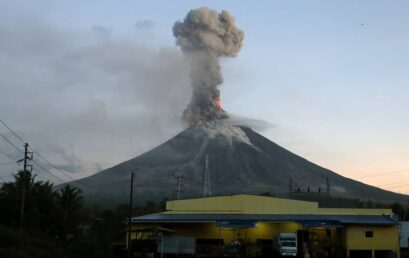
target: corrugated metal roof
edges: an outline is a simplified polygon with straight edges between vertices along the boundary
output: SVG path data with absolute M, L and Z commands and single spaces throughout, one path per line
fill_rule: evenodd
M 281 214 L 277 215 L 263 214 L 254 214 L 256 215 L 248 214 L 165 214 L 159 213 L 157 214 L 151 214 L 132 218 L 132 222 L 138 222 L 142 223 L 153 222 L 209 222 L 232 221 L 247 221 L 270 222 L 297 222 L 301 223 L 304 221 L 314 221 L 319 222 L 324 221 L 331 221 L 335 223 L 348 224 L 373 225 L 394 225 L 399 223 L 397 221 L 388 216 L 362 215 L 317 215 L 313 214 L 309 215 L 285 215 Z

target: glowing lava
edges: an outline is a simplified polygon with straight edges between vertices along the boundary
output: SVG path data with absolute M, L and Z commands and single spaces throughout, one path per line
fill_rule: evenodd
M 220 99 L 216 99 L 214 102 L 216 107 L 219 109 L 222 109 L 222 104 Z

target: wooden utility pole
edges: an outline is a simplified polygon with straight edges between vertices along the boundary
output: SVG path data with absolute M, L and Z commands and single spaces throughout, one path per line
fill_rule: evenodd
M 24 222 L 24 215 L 25 201 L 27 177 L 27 167 L 32 166 L 28 164 L 28 160 L 32 160 L 32 156 L 31 159 L 28 155 L 33 153 L 28 151 L 28 143 L 25 143 L 24 146 L 24 151 L 23 166 L 22 185 L 22 194 L 20 212 L 20 233 L 23 233 L 24 226 L 23 228 Z
M 129 258 L 132 258 L 133 255 L 132 254 L 131 235 L 132 231 L 132 220 L 131 222 L 132 214 L 132 208 L 133 200 L 132 202 L 133 192 L 133 180 L 134 174 L 132 171 L 131 176 L 130 194 L 129 201 L 129 209 L 128 228 L 128 236 L 127 234 L 128 240 L 128 254 Z

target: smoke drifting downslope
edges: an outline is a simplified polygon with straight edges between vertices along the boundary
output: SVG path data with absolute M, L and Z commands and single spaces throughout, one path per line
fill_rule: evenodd
M 269 192 L 282 197 L 288 196 L 288 178 L 293 178 L 298 187 L 305 190 L 308 186 L 314 193 L 318 188 L 325 189 L 327 178 L 331 185 L 331 193 L 338 197 L 346 197 L 390 201 L 406 200 L 407 196 L 379 189 L 341 176 L 329 170 L 312 163 L 297 155 L 292 153 L 246 127 L 236 127 L 217 120 L 203 124 L 196 124 L 191 126 L 166 142 L 148 152 L 91 176 L 70 183 L 83 189 L 85 201 L 99 203 L 105 206 L 110 203 L 119 204 L 128 198 L 129 172 L 135 172 L 135 181 L 138 185 L 135 190 L 138 203 L 143 203 L 149 200 L 156 201 L 174 197 L 175 183 L 174 179 L 175 175 L 182 175 L 184 184 L 182 198 L 195 198 L 203 196 L 203 186 L 207 156 L 211 191 L 214 196 L 236 194 L 257 194 Z
M 219 61 L 220 56 L 234 57 L 240 50 L 244 37 L 244 33 L 235 26 L 234 18 L 226 11 L 219 12 L 203 7 L 189 12 L 183 22 L 176 22 L 173 28 L 173 33 L 176 39 L 176 44 L 180 46 L 190 65 L 190 76 L 193 93 L 191 100 L 184 112 L 183 116 L 185 120 L 191 124 L 210 120 L 226 118 L 227 116 L 220 104 L 220 93 L 217 87 L 223 82 Z

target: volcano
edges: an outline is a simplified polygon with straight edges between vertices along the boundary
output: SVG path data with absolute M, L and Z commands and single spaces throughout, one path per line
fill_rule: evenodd
M 130 173 L 134 171 L 134 189 L 136 202 L 156 201 L 175 198 L 176 182 L 175 177 L 180 176 L 181 182 L 181 198 L 203 197 L 205 176 L 207 173 L 212 196 L 236 194 L 259 194 L 267 192 L 277 196 L 286 196 L 289 192 L 289 179 L 293 181 L 295 189 L 326 189 L 328 179 L 331 195 L 368 200 L 391 201 L 404 200 L 407 196 L 384 190 L 341 176 L 334 172 L 319 166 L 281 147 L 247 127 L 218 122 L 192 125 L 171 139 L 151 150 L 137 157 L 83 179 L 71 183 L 82 189 L 86 201 L 107 204 L 127 203 L 130 181 Z

